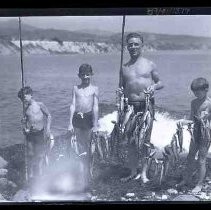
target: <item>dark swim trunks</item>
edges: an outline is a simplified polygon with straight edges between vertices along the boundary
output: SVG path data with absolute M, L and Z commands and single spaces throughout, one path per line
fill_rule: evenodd
M 33 153 L 33 156 L 39 157 L 43 157 L 45 154 L 45 145 L 46 147 L 44 136 L 44 129 L 43 129 L 39 131 L 31 130 L 30 131 L 27 135 L 27 140 L 30 144 L 31 142 L 32 149 L 31 147 L 32 151 L 29 151 Z
M 75 111 L 73 118 L 73 127 L 83 129 L 91 129 L 93 126 L 93 118 L 92 111 L 86 113 L 76 112 Z
M 145 101 L 129 101 L 128 103 L 129 105 L 133 105 L 134 109 L 134 111 L 135 113 L 140 112 L 144 112 L 146 107 L 146 105 Z M 155 102 L 154 98 L 151 98 L 150 101 L 150 109 L 152 112 L 154 118 L 154 106 Z

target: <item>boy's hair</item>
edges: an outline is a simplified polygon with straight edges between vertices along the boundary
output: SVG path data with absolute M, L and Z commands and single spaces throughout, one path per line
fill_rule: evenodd
M 192 81 L 191 85 L 191 89 L 192 91 L 201 90 L 205 90 L 209 88 L 209 84 L 207 80 L 205 78 L 199 77 L 201 78 L 197 78 Z
M 136 32 L 131 32 L 133 33 L 129 33 L 126 37 L 126 43 L 128 43 L 129 39 L 134 38 L 139 38 L 142 42 L 143 44 L 143 36 L 140 34 Z
M 22 88 L 21 88 L 18 93 L 18 98 L 23 101 L 24 97 L 24 95 L 28 94 L 26 95 L 32 95 L 33 93 L 32 89 L 30 88 L 32 87 L 27 86 Z
M 82 64 L 79 68 L 79 74 L 86 73 L 86 72 L 90 72 L 91 74 L 92 75 L 93 75 L 93 71 L 91 65 L 87 64 Z

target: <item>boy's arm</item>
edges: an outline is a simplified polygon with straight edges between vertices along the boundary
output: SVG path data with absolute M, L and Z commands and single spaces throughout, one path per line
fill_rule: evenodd
M 94 126 L 93 130 L 94 132 L 97 131 L 98 123 L 99 107 L 99 91 L 97 86 L 95 89 L 94 97 L 93 110 L 93 120 Z
M 191 123 L 193 123 L 194 113 L 194 103 L 192 100 L 191 105 L 191 112 L 189 118 L 190 119 L 182 119 L 177 122 L 177 124 L 180 123 L 183 125 L 193 124 Z
M 47 132 L 46 132 L 49 137 L 50 133 L 51 121 L 51 115 L 47 108 L 43 103 L 39 103 L 40 105 L 41 110 L 43 113 L 47 118 L 47 123 L 46 128 Z
M 68 129 L 69 131 L 73 131 L 73 127 L 72 123 L 73 117 L 75 110 L 75 93 L 76 95 L 75 91 L 75 87 L 73 87 L 72 96 L 72 102 L 70 106 L 70 114 L 69 125 Z

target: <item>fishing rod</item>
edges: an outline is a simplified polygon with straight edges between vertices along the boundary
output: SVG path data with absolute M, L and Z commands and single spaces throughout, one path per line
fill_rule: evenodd
M 21 19 L 19 16 L 19 32 L 20 48 L 20 52 L 21 68 L 21 75 L 22 89 L 22 91 L 25 85 L 24 82 L 24 75 L 23 60 L 22 39 L 22 35 L 21 31 L 22 33 L 21 26 Z M 25 136 L 24 141 L 24 152 L 25 168 L 25 179 L 27 183 L 28 181 L 28 168 L 27 151 L 27 141 Z M 24 100 L 22 101 L 23 109 L 23 119 L 25 120 L 26 115 L 25 111 L 25 107 Z
M 121 53 L 120 66 L 119 81 L 119 88 L 121 88 L 123 84 L 121 83 L 123 83 L 122 80 L 122 73 L 123 59 L 124 45 L 124 36 L 125 22 L 125 15 L 123 15 L 122 25 L 122 29 L 121 44 Z

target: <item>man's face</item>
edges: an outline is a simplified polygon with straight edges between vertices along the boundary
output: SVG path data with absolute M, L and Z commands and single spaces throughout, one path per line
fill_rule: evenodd
M 127 44 L 127 48 L 131 57 L 131 58 L 135 58 L 139 57 L 141 53 L 141 49 L 143 45 L 142 41 L 138 38 L 132 37 L 134 38 L 131 38 L 129 39 Z

